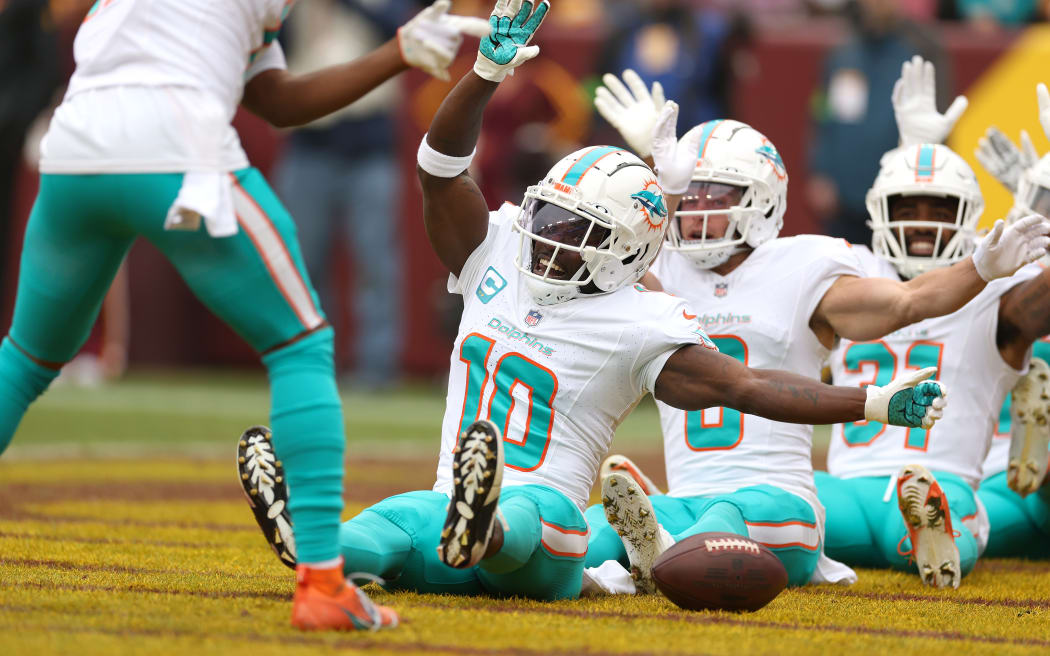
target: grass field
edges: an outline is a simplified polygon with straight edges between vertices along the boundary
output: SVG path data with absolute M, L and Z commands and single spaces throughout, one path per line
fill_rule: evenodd
M 91 390 L 57 388 L 33 407 L 0 465 L 0 656 L 48 654 L 296 654 L 361 651 L 404 654 L 780 654 L 873 653 L 970 654 L 1048 653 L 1050 649 L 1050 565 L 1002 559 L 982 562 L 957 592 L 944 592 L 922 587 L 914 575 L 862 570 L 860 583 L 849 588 L 822 586 L 786 591 L 766 608 L 754 614 L 685 613 L 661 598 L 618 598 L 551 603 L 372 592 L 374 597 L 399 609 L 404 624 L 395 631 L 373 634 L 302 634 L 287 626 L 293 579 L 268 551 L 243 501 L 232 463 L 236 439 L 246 426 L 265 421 L 268 403 L 262 376 L 196 374 L 135 376 L 115 387 Z M 377 396 L 346 395 L 350 461 L 347 482 L 347 516 L 392 493 L 427 487 L 432 483 L 443 392 L 419 387 Z M 644 405 L 622 426 L 614 447 L 661 471 L 655 409 Z

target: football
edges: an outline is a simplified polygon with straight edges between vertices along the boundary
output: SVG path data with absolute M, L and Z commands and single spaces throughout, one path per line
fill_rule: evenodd
M 677 543 L 662 554 L 653 564 L 652 575 L 658 589 L 676 605 L 689 610 L 708 610 L 755 611 L 766 605 L 787 586 L 788 576 L 785 567 L 771 551 L 753 540 L 730 533 L 709 532 L 691 536 Z

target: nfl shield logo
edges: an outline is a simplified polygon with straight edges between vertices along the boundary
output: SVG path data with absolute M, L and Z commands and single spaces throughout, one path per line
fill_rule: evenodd
M 728 291 L 728 283 L 723 282 L 715 284 L 714 295 L 720 298 L 726 296 Z
M 532 326 L 536 326 L 542 318 L 542 316 L 537 310 L 532 310 L 527 315 L 524 320 L 527 325 Z

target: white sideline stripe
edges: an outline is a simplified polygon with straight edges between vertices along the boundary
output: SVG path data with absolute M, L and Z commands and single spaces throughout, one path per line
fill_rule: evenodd
M 260 254 L 274 278 L 280 290 L 306 329 L 311 330 L 322 324 L 323 320 L 315 307 L 309 291 L 301 277 L 285 246 L 283 241 L 270 221 L 260 209 L 255 202 L 239 184 L 234 184 L 234 191 L 235 210 L 242 226 L 255 244 L 260 250 Z
M 804 548 L 811 550 L 816 550 L 820 543 L 820 535 L 816 527 L 799 524 L 788 524 L 780 526 L 755 525 L 747 523 L 750 538 L 768 547 L 773 547 L 781 545 L 800 545 Z
M 581 533 L 571 532 L 560 528 L 541 520 L 541 544 L 549 551 L 556 555 L 582 557 L 586 555 L 589 533 L 589 529 Z

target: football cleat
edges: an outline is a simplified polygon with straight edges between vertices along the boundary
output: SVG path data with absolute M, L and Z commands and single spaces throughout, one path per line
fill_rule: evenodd
M 1012 392 L 1011 413 L 1011 437 L 1007 481 L 1010 488 L 1023 497 L 1040 488 L 1046 474 L 1050 447 L 1050 366 L 1042 359 L 1032 357 L 1028 373 L 1018 381 Z
M 651 502 L 639 483 L 624 473 L 612 472 L 602 480 L 602 501 L 607 520 L 621 538 L 628 556 L 637 594 L 652 594 L 656 592 L 656 586 L 652 576 L 652 565 L 660 555 L 674 544 L 673 538 L 658 522 Z
M 634 462 L 625 456 L 619 455 L 611 455 L 602 462 L 599 473 L 600 479 L 603 482 L 607 476 L 614 472 L 625 474 L 633 478 L 638 484 L 646 495 L 664 494 L 642 471 Z
M 912 556 L 916 563 L 920 577 L 924 584 L 940 588 L 958 588 L 961 580 L 960 555 L 957 547 L 947 499 L 932 473 L 922 465 L 907 465 L 898 473 L 897 484 L 898 502 L 912 546 L 911 552 L 898 551 L 903 555 Z
M 399 620 L 397 613 L 391 608 L 375 604 L 361 589 L 345 579 L 342 570 L 342 558 L 336 567 L 321 569 L 303 565 L 296 567 L 297 582 L 293 603 L 291 623 L 297 628 L 304 630 L 374 630 L 397 627 Z
M 468 568 L 474 566 L 483 558 L 492 534 L 498 506 L 504 463 L 502 432 L 489 420 L 477 420 L 460 435 L 453 459 L 453 490 L 437 551 L 442 562 L 454 568 Z
M 291 517 L 287 508 L 288 490 L 281 461 L 277 459 L 273 450 L 271 430 L 263 426 L 253 426 L 245 431 L 238 442 L 237 453 L 238 476 L 247 499 L 257 522 L 271 548 L 283 564 L 294 569 L 296 565 L 296 552 Z

